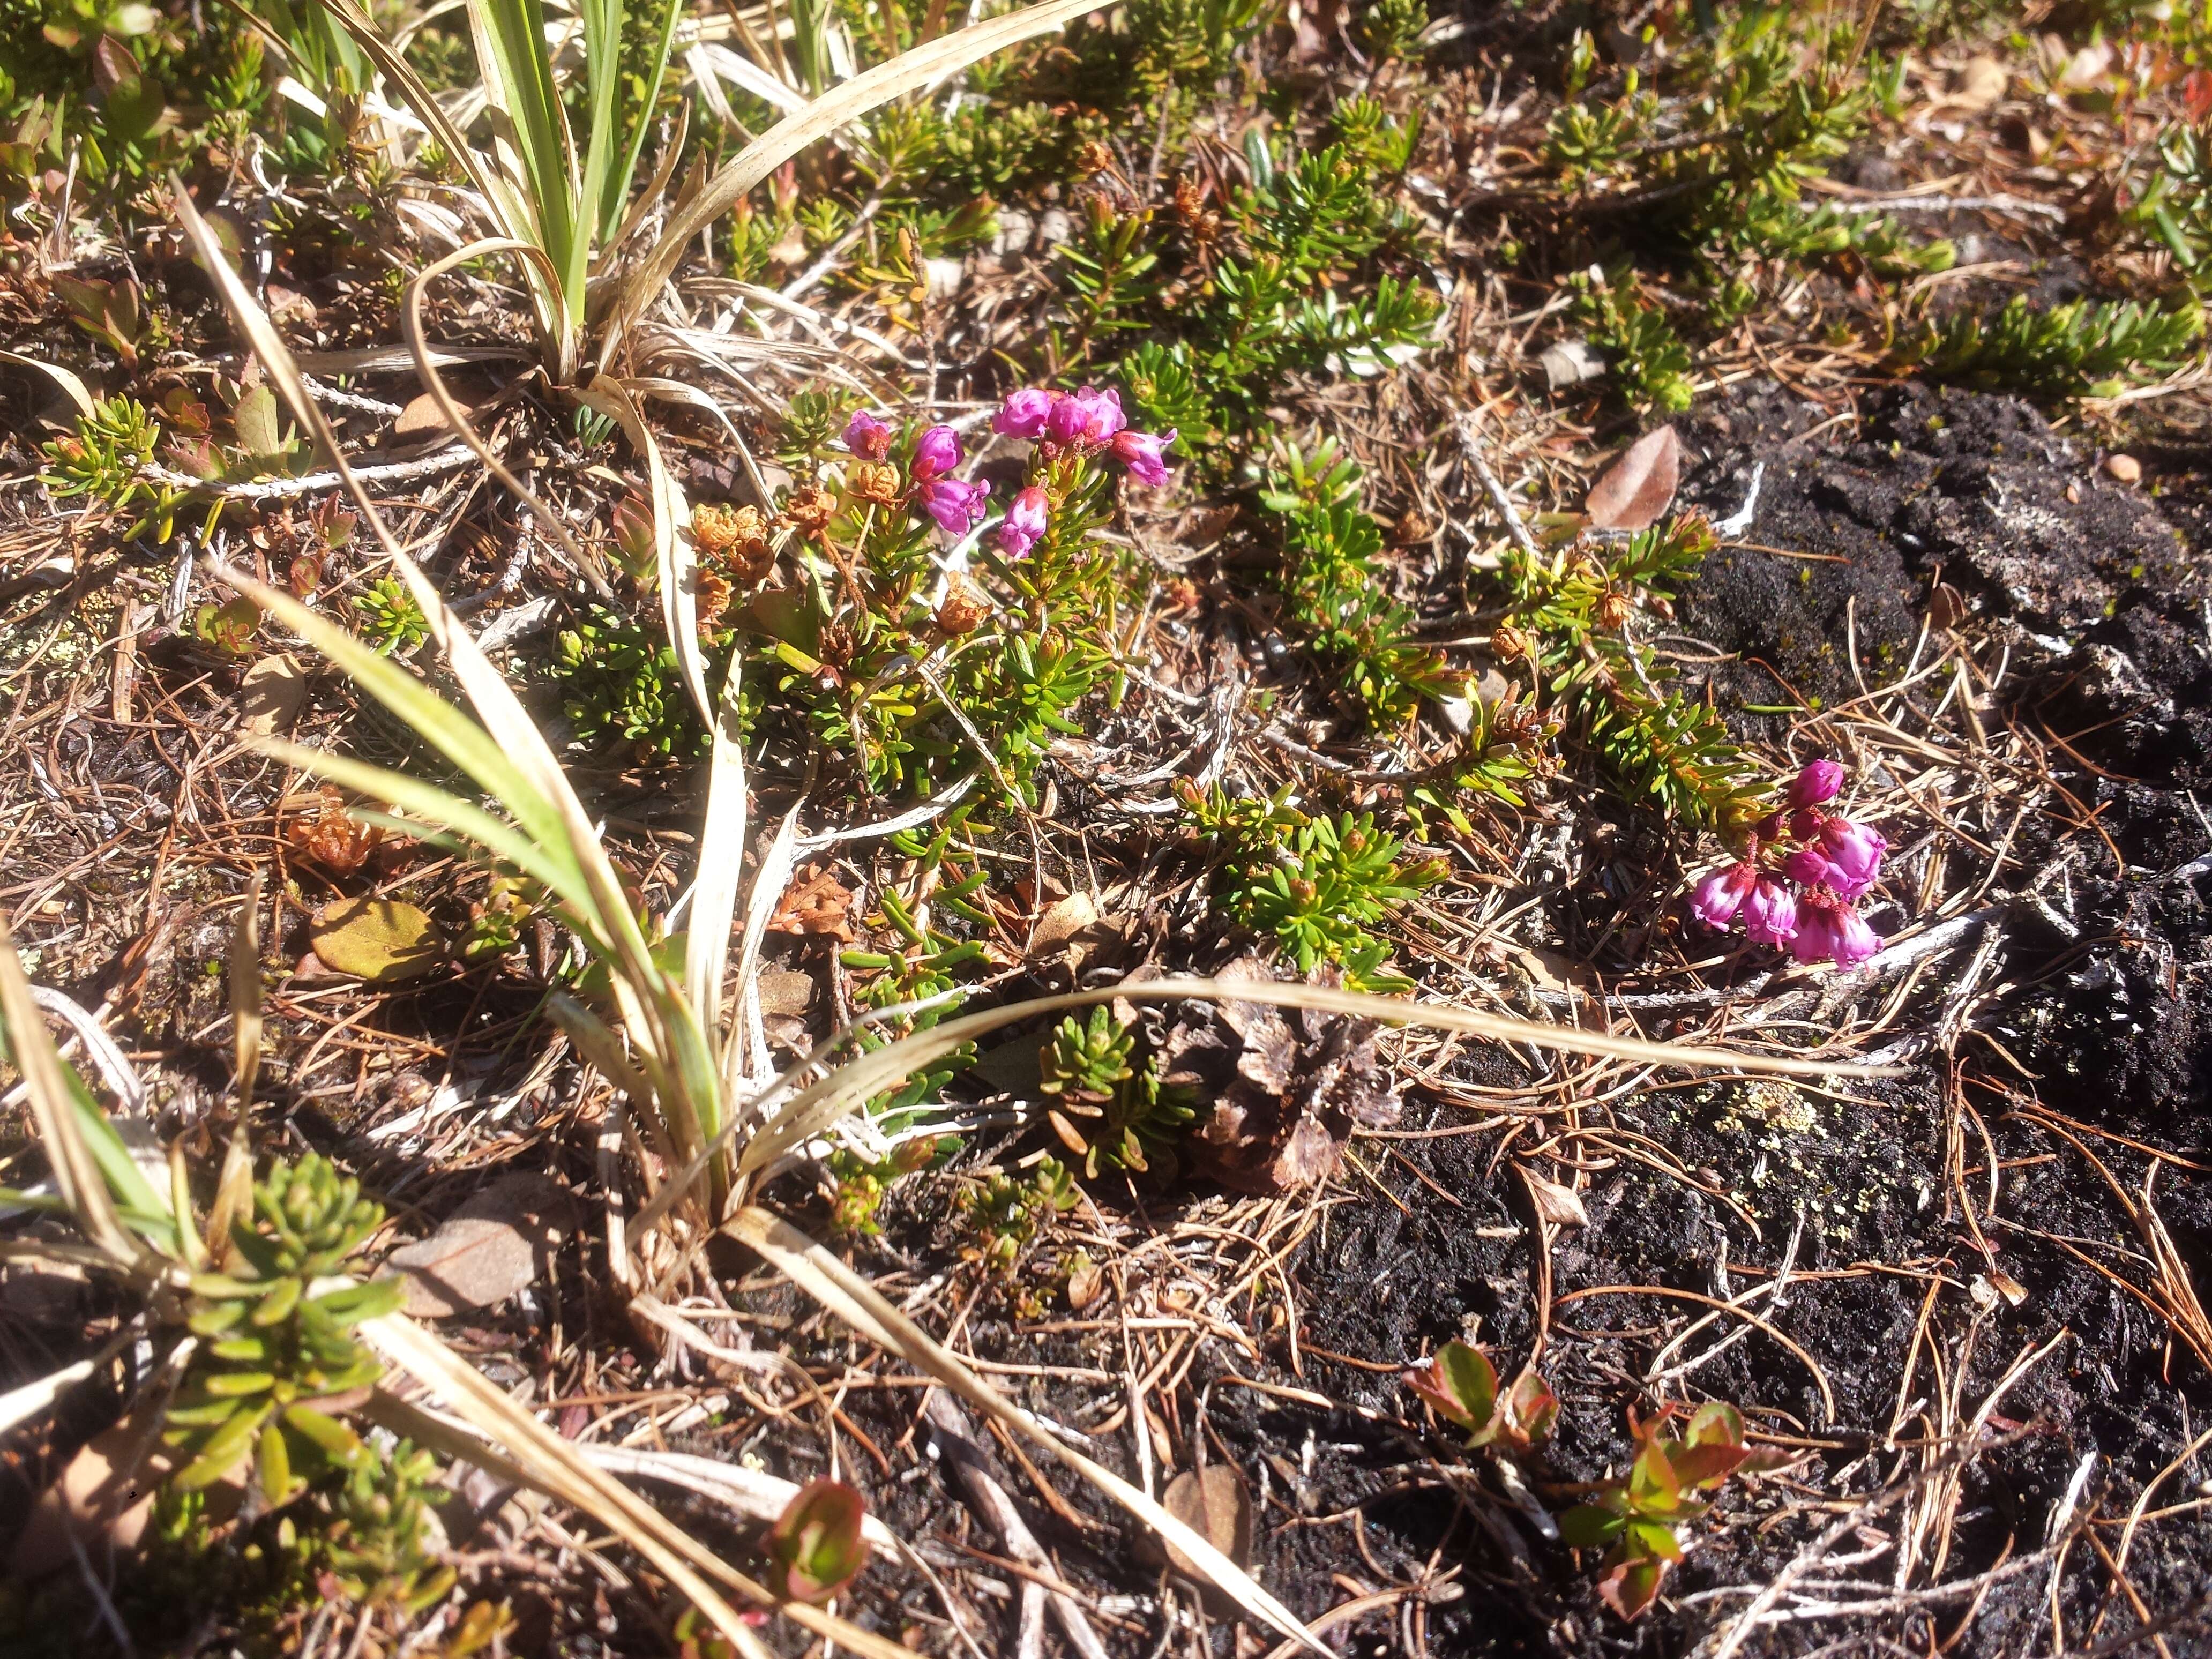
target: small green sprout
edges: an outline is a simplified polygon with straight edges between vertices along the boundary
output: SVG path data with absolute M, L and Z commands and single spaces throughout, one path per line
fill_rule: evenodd
M 351 603 L 361 614 L 361 632 L 381 654 L 412 653 L 428 636 L 428 620 L 412 593 L 394 578 L 386 577 L 376 580 L 364 593 L 356 596 Z
M 862 1528 L 866 1513 L 866 1501 L 855 1489 L 839 1481 L 817 1479 L 793 1495 L 767 1537 L 767 1548 L 778 1570 L 778 1587 L 789 1599 L 811 1603 L 825 1601 L 845 1588 L 866 1565 L 870 1550 Z
M 958 1201 L 976 1242 L 962 1250 L 963 1259 L 976 1261 L 995 1273 L 1009 1277 L 1026 1249 L 1048 1223 L 1080 1201 L 1068 1170 L 1055 1158 L 1042 1158 L 1026 1181 L 1004 1171 L 994 1171 L 982 1182 L 963 1190 Z
M 1444 1344 L 1426 1366 L 1404 1372 L 1401 1381 L 1445 1419 L 1467 1432 L 1468 1449 L 1495 1445 L 1510 1451 L 1526 1454 L 1548 1437 L 1560 1408 L 1559 1401 L 1534 1368 L 1523 1371 L 1510 1388 L 1501 1393 L 1497 1372 L 1486 1355 L 1472 1345 L 1454 1340 Z
M 343 1398 L 370 1386 L 382 1375 L 382 1364 L 351 1328 L 398 1306 L 401 1289 L 395 1279 L 310 1291 L 317 1281 L 338 1276 L 382 1223 L 381 1206 L 360 1197 L 357 1182 L 312 1153 L 294 1166 L 279 1163 L 253 1191 L 253 1214 L 233 1224 L 234 1271 L 194 1274 L 187 1325 L 200 1341 L 168 1417 L 165 1438 L 191 1459 L 174 1479 L 186 1491 L 208 1486 L 252 1456 L 264 1496 L 271 1506 L 289 1502 L 307 1486 L 302 1471 L 352 1468 L 363 1455 L 361 1438 L 333 1414 Z
M 1574 1547 L 1607 1547 L 1598 1592 L 1609 1607 L 1624 1620 L 1635 1620 L 1655 1601 L 1668 1570 L 1683 1556 L 1683 1527 L 1708 1512 L 1711 1504 L 1695 1494 L 1715 1492 L 1732 1474 L 1767 1472 L 1794 1461 L 1780 1449 L 1755 1450 L 1746 1445 L 1741 1416 L 1732 1405 L 1713 1401 L 1698 1408 L 1679 1432 L 1673 1428 L 1679 1408 L 1670 1405 L 1650 1420 L 1630 1423 L 1640 1449 L 1628 1474 L 1602 1482 L 1591 1499 L 1559 1516 L 1560 1537 Z
M 143 470 L 153 462 L 161 430 L 152 415 L 135 399 L 120 396 L 99 401 L 79 419 L 76 433 L 46 443 L 41 452 L 48 464 L 40 480 L 58 500 L 81 495 L 119 514 L 137 508 L 142 515 L 125 533 L 134 538 L 149 533 L 164 541 L 173 534 L 175 512 L 185 497 L 181 490 L 146 479 Z
M 1093 1010 L 1087 1024 L 1072 1015 L 1057 1028 L 1040 1055 L 1041 1089 L 1057 1100 L 1048 1118 L 1062 1144 L 1082 1160 L 1085 1175 L 1094 1179 L 1106 1166 L 1170 1177 L 1177 1165 L 1174 1144 L 1197 1115 L 1181 1091 L 1164 1086 L 1152 1060 L 1133 1067 L 1134 1030 L 1118 1013 L 1103 1006 Z
M 238 596 L 221 604 L 209 603 L 197 606 L 192 614 L 192 635 L 203 646 L 223 657 L 235 660 L 252 655 L 262 611 L 251 598 Z

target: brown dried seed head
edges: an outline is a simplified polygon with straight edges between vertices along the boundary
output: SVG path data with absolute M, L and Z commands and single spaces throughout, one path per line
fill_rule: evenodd
M 1531 654 L 1532 642 L 1525 632 L 1510 623 L 1502 623 L 1494 630 L 1491 641 L 1491 652 L 1500 662 L 1511 662 L 1522 659 Z
M 887 507 L 897 500 L 902 486 L 898 468 L 888 463 L 860 461 L 848 468 L 847 483 L 848 492 L 856 500 Z
M 1096 174 L 1113 171 L 1116 166 L 1116 159 L 1111 148 L 1101 141 L 1092 140 L 1084 143 L 1079 150 L 1078 163 L 1079 169 L 1086 174 Z
M 946 592 L 935 613 L 936 626 L 947 635 L 963 635 L 975 630 L 991 613 L 993 606 L 988 596 L 969 579 L 956 574 L 949 577 Z
M 697 626 L 702 638 L 713 632 L 734 597 L 734 587 L 729 580 L 712 569 L 702 568 L 696 573 Z
M 691 526 L 694 542 L 702 556 L 726 567 L 729 574 L 739 581 L 755 581 L 766 574 L 774 557 L 769 540 L 770 522 L 759 508 L 750 506 L 733 507 L 727 504 L 702 504 L 693 508 Z
M 825 527 L 836 515 L 837 504 L 835 495 L 822 487 L 810 484 L 793 489 L 785 505 L 784 519 L 803 532 L 810 534 L 817 533 Z
M 1601 594 L 1593 610 L 1593 617 L 1600 627 L 1608 631 L 1619 631 L 1628 620 L 1631 608 L 1627 596 L 1617 589 L 1608 588 Z

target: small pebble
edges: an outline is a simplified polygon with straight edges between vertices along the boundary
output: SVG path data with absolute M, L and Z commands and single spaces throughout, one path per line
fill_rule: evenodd
M 2142 464 L 2138 459 L 2130 455 L 2115 453 L 2107 457 L 2104 465 L 2110 477 L 2120 483 L 2132 484 L 2139 482 L 2142 474 Z

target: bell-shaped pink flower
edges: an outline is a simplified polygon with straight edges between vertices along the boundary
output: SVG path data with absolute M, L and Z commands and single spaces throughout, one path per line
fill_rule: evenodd
M 964 456 L 959 435 L 951 427 L 939 424 L 927 428 L 917 439 L 911 465 L 911 474 L 918 483 L 927 483 L 959 467 Z
M 1009 557 L 1025 558 L 1048 527 L 1049 503 L 1043 489 L 1033 485 L 1019 492 L 1010 505 L 999 532 L 1000 544 Z
M 1838 763 L 1824 759 L 1816 759 L 1808 763 L 1790 783 L 1787 794 L 1788 803 L 1793 809 L 1820 805 L 1835 798 L 1848 776 L 1845 769 Z
M 1024 388 L 1008 394 L 994 419 L 994 428 L 1001 435 L 1012 438 L 1033 440 L 1042 437 L 1054 408 L 1062 401 L 1061 394 L 1042 388 Z
M 1798 963 L 1808 965 L 1829 959 L 1834 936 L 1832 924 L 1832 907 L 1809 894 L 1799 905 L 1796 932 L 1789 942 L 1791 953 Z
M 1096 389 L 1086 386 L 1070 395 L 1069 401 L 1082 411 L 1085 422 L 1080 441 L 1090 445 L 1102 446 L 1109 443 L 1127 425 L 1119 395 L 1113 388 Z
M 1875 954 L 1881 945 L 1880 939 L 1854 906 L 1823 887 L 1808 893 L 1800 902 L 1797 932 L 1790 945 L 1796 961 L 1808 965 L 1829 959 L 1844 970 L 1855 968 Z
M 1105 445 L 1127 425 L 1117 392 L 1085 386 L 1060 398 L 1047 419 L 1043 435 L 1046 441 L 1062 447 L 1090 448 Z
M 972 483 L 949 478 L 939 478 L 924 484 L 918 494 L 921 506 L 944 532 L 956 537 L 964 536 L 985 514 L 989 487 L 981 483 Z
M 1687 902 L 1692 914 L 1710 928 L 1724 929 L 1730 924 L 1757 882 L 1757 871 L 1749 862 L 1739 862 L 1713 872 L 1697 883 Z
M 872 461 L 881 460 L 887 454 L 893 434 L 892 427 L 865 410 L 854 411 L 842 436 L 846 447 L 856 457 Z
M 1789 888 L 1770 877 L 1761 877 L 1743 904 L 1742 913 L 1747 937 L 1755 943 L 1777 946 L 1789 942 L 1797 932 L 1799 908 L 1796 896 Z
M 1820 828 L 1820 846 L 1840 881 L 1830 879 L 1841 896 L 1850 898 L 1870 885 L 1879 873 L 1881 861 L 1887 845 L 1885 838 L 1871 828 L 1843 817 L 1827 817 Z
M 1164 451 L 1178 436 L 1174 428 L 1158 435 L 1126 428 L 1115 434 L 1110 442 L 1110 452 L 1138 483 L 1156 488 L 1166 483 L 1167 469 Z
M 1856 967 L 1876 953 L 1882 941 L 1852 904 L 1843 903 L 1831 913 L 1830 927 L 1832 936 L 1830 953 L 1838 968 L 1847 970 Z

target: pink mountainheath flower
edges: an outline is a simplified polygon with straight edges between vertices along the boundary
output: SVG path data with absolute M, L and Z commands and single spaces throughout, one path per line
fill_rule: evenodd
M 989 486 L 948 478 L 937 478 L 923 485 L 919 494 L 922 507 L 944 532 L 956 537 L 964 536 L 985 514 Z
M 1724 929 L 1729 926 L 1753 888 L 1758 874 L 1753 866 L 1747 862 L 1740 862 L 1713 872 L 1701 880 L 1692 890 L 1688 905 L 1692 914 L 1710 928 Z
M 1844 817 L 1826 817 L 1820 830 L 1820 848 L 1835 872 L 1829 880 L 1843 897 L 1854 897 L 1875 880 L 1887 843 L 1884 837 L 1870 828 Z
M 1881 940 L 1852 904 L 1818 888 L 1806 896 L 1801 905 L 1797 931 L 1790 945 L 1796 961 L 1809 965 L 1827 958 L 1846 971 L 1859 965 L 1879 950 Z
M 911 467 L 912 475 L 918 483 L 927 483 L 957 469 L 964 457 L 959 434 L 950 426 L 936 425 L 927 428 L 916 441 Z
M 1829 881 L 1833 874 L 1833 866 L 1823 852 L 1817 848 L 1808 847 L 1793 851 L 1784 861 L 1784 871 L 1790 879 L 1808 888 Z
M 845 429 L 843 439 L 848 449 L 857 457 L 869 460 L 881 460 L 888 452 L 893 434 L 892 426 L 863 410 L 855 411 Z
M 1060 399 L 1060 394 L 1041 388 L 1023 388 L 1008 394 L 994 419 L 994 428 L 1000 435 L 1018 439 L 1036 440 L 1044 434 L 1048 420 Z
M 1167 481 L 1167 466 L 1163 452 L 1176 441 L 1178 433 L 1172 428 L 1164 434 L 1156 434 L 1125 429 L 1115 434 L 1109 447 L 1112 453 L 1135 482 L 1149 487 L 1159 487 Z
M 1747 937 L 1753 943 L 1773 945 L 1787 944 L 1797 932 L 1799 908 L 1796 896 L 1791 890 L 1769 877 L 1761 877 L 1743 904 L 1742 913 Z
M 1000 544 L 1009 557 L 1025 558 L 1048 527 L 1049 503 L 1043 489 L 1032 485 L 1018 493 L 1010 505 L 1000 531 Z

